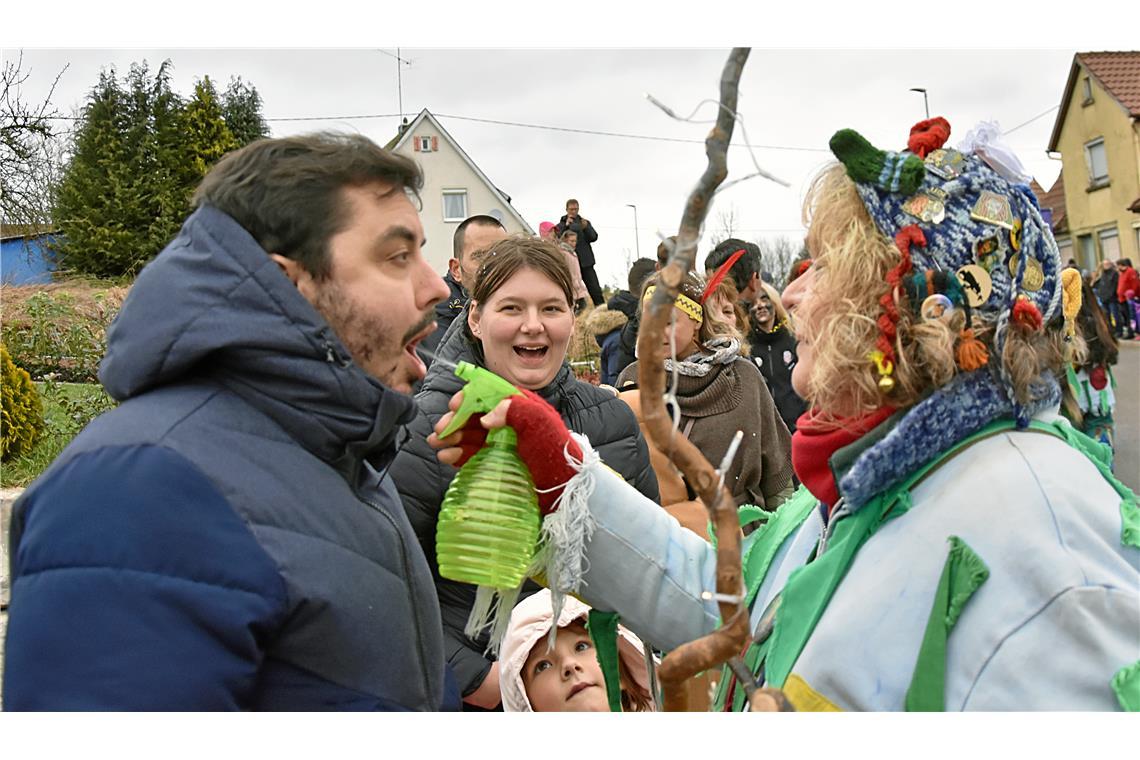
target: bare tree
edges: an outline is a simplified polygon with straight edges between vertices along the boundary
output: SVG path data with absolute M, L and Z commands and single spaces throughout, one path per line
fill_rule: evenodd
M 57 176 L 63 149 L 51 122 L 61 116 L 51 102 L 55 89 L 67 66 L 57 74 L 49 92 L 42 102 L 30 105 L 22 97 L 21 88 L 31 75 L 22 68 L 22 51 L 17 61 L 5 61 L 2 76 L 2 93 L 0 97 L 0 213 L 5 224 L 22 225 L 49 225 L 50 221 L 52 180 Z
M 736 233 L 740 222 L 738 210 L 735 204 L 730 203 L 727 208 L 723 208 L 718 211 L 716 219 L 717 229 L 710 234 L 710 241 L 713 247 L 727 239 L 737 237 Z
M 773 238 L 765 238 L 755 241 L 762 253 L 762 270 L 770 276 L 769 283 L 781 289 L 786 283 L 792 263 L 800 256 L 803 245 L 786 236 L 780 236 Z

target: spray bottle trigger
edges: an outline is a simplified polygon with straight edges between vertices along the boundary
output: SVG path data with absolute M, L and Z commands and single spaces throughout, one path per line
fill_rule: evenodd
M 457 376 L 467 381 L 463 389 L 464 396 L 461 404 L 450 424 L 440 433 L 439 438 L 445 438 L 464 426 L 472 414 L 490 412 L 503 400 L 515 395 L 522 395 L 520 391 L 510 383 L 492 372 L 466 362 L 459 362 L 454 371 Z

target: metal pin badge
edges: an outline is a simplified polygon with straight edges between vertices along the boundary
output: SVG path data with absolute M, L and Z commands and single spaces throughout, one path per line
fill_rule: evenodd
M 957 270 L 956 275 L 965 292 L 968 303 L 973 309 L 982 306 L 989 298 L 993 290 L 992 278 L 981 266 L 971 264 L 963 266 Z
M 945 294 L 937 293 L 929 296 L 921 303 L 920 312 L 922 318 L 927 321 L 932 321 L 940 319 L 945 314 L 954 308 L 953 303 Z

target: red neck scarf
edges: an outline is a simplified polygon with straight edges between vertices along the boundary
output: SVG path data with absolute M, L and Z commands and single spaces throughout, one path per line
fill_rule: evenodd
M 796 431 L 792 437 L 792 463 L 795 474 L 810 492 L 828 507 L 829 514 L 839 498 L 838 487 L 829 464 L 830 457 L 840 449 L 856 441 L 885 420 L 896 411 L 893 407 L 885 406 L 862 417 L 839 420 L 842 426 L 838 427 L 830 423 L 823 425 L 811 409 L 797 420 Z

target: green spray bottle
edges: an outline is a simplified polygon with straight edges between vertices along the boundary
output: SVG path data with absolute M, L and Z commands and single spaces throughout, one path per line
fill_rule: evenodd
M 514 429 L 503 427 L 488 432 L 486 445 L 467 462 L 452 481 L 442 503 L 437 525 L 436 544 L 437 561 L 441 577 L 496 589 L 515 589 L 520 585 L 534 556 L 541 523 L 541 516 L 532 477 L 517 453 L 517 438 Z M 522 394 L 513 385 L 490 371 L 464 361 L 454 366 L 454 373 L 465 381 L 463 402 L 452 421 L 439 436 L 445 437 L 462 428 L 473 413 L 490 413 L 503 399 Z

